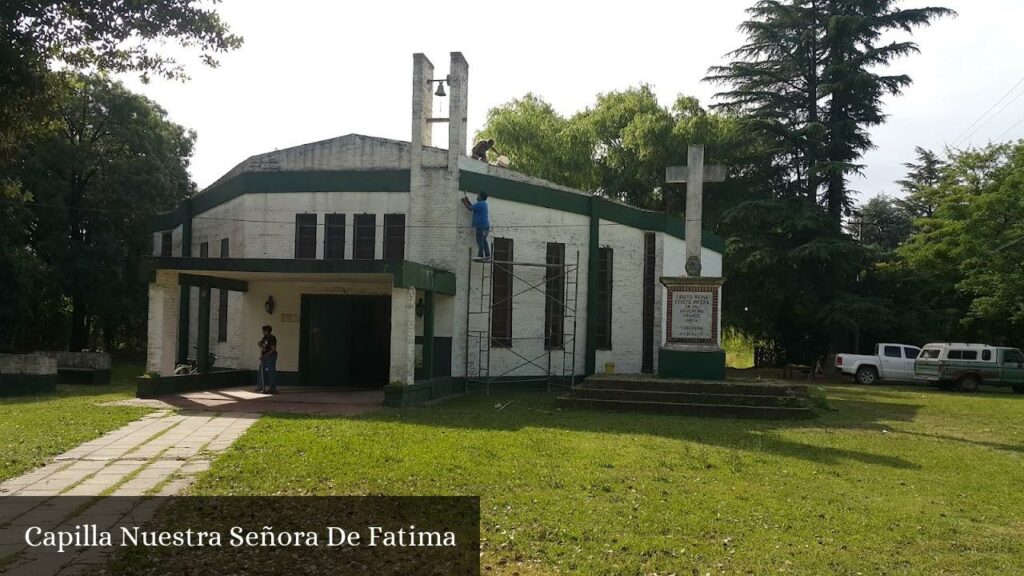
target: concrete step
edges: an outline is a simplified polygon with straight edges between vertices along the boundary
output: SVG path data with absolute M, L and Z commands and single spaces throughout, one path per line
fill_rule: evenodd
M 589 389 L 601 389 L 696 393 L 739 395 L 799 397 L 805 398 L 809 396 L 807 385 L 772 382 L 727 380 L 723 381 L 677 380 L 648 377 L 608 376 L 590 376 L 585 379 L 581 387 Z
M 723 393 L 717 393 L 682 391 L 638 390 L 583 387 L 574 388 L 572 396 L 578 398 L 602 400 L 639 401 L 649 402 L 712 405 L 791 407 L 804 407 L 806 399 L 793 396 Z
M 728 405 L 616 400 L 610 400 L 562 396 L 558 398 L 559 407 L 573 409 L 589 409 L 628 412 L 638 412 L 709 417 L 725 417 L 759 419 L 800 419 L 814 417 L 814 411 L 808 407 L 789 407 Z

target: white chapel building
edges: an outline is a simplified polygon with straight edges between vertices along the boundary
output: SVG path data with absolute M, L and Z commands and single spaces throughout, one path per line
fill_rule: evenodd
M 291 385 L 385 390 L 386 404 L 400 405 L 491 387 L 564 386 L 612 365 L 618 373 L 656 372 L 659 346 L 665 342 L 665 292 L 658 278 L 684 275 L 684 222 L 680 217 L 644 210 L 528 176 L 467 157 L 468 64 L 461 53 L 452 53 L 449 74 L 435 79 L 432 63 L 422 54 L 414 55 L 411 142 L 352 134 L 254 156 L 234 167 L 208 188 L 153 221 L 153 256 L 148 263 L 149 301 L 147 372 L 169 382 L 177 363 L 208 350 L 219 357 L 206 382 L 231 374 L 254 378 L 262 325 L 271 325 L 278 342 L 278 378 L 282 388 Z M 474 202 L 481 191 L 489 195 L 493 262 L 478 262 L 470 214 L 459 202 L 465 194 Z M 705 276 L 721 276 L 723 241 L 705 233 L 700 254 Z M 449 118 L 430 117 L 439 80 L 449 91 Z M 431 147 L 433 128 L 448 127 L 448 149 Z

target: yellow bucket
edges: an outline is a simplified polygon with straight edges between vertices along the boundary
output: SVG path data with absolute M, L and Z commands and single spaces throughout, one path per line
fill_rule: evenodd
M 605 367 L 605 374 L 606 374 L 610 375 L 615 373 L 615 363 L 613 362 L 606 362 Z

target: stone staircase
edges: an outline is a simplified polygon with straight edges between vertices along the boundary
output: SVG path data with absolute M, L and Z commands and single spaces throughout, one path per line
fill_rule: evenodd
M 644 375 L 599 375 L 586 378 L 583 383 L 572 390 L 569 395 L 558 398 L 559 407 L 573 409 L 591 409 L 684 415 L 766 419 L 793 419 L 814 417 L 814 413 L 806 385 L 770 381 L 748 380 L 707 381 L 662 379 Z

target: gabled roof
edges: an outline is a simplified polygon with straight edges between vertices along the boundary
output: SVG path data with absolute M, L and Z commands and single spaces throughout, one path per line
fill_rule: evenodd
M 385 170 L 408 169 L 410 161 L 410 142 L 353 134 L 347 135 L 254 155 L 241 162 L 201 192 L 215 188 L 241 174 L 256 172 L 357 170 Z M 446 162 L 447 150 L 434 147 L 425 147 L 425 159 L 434 163 Z

